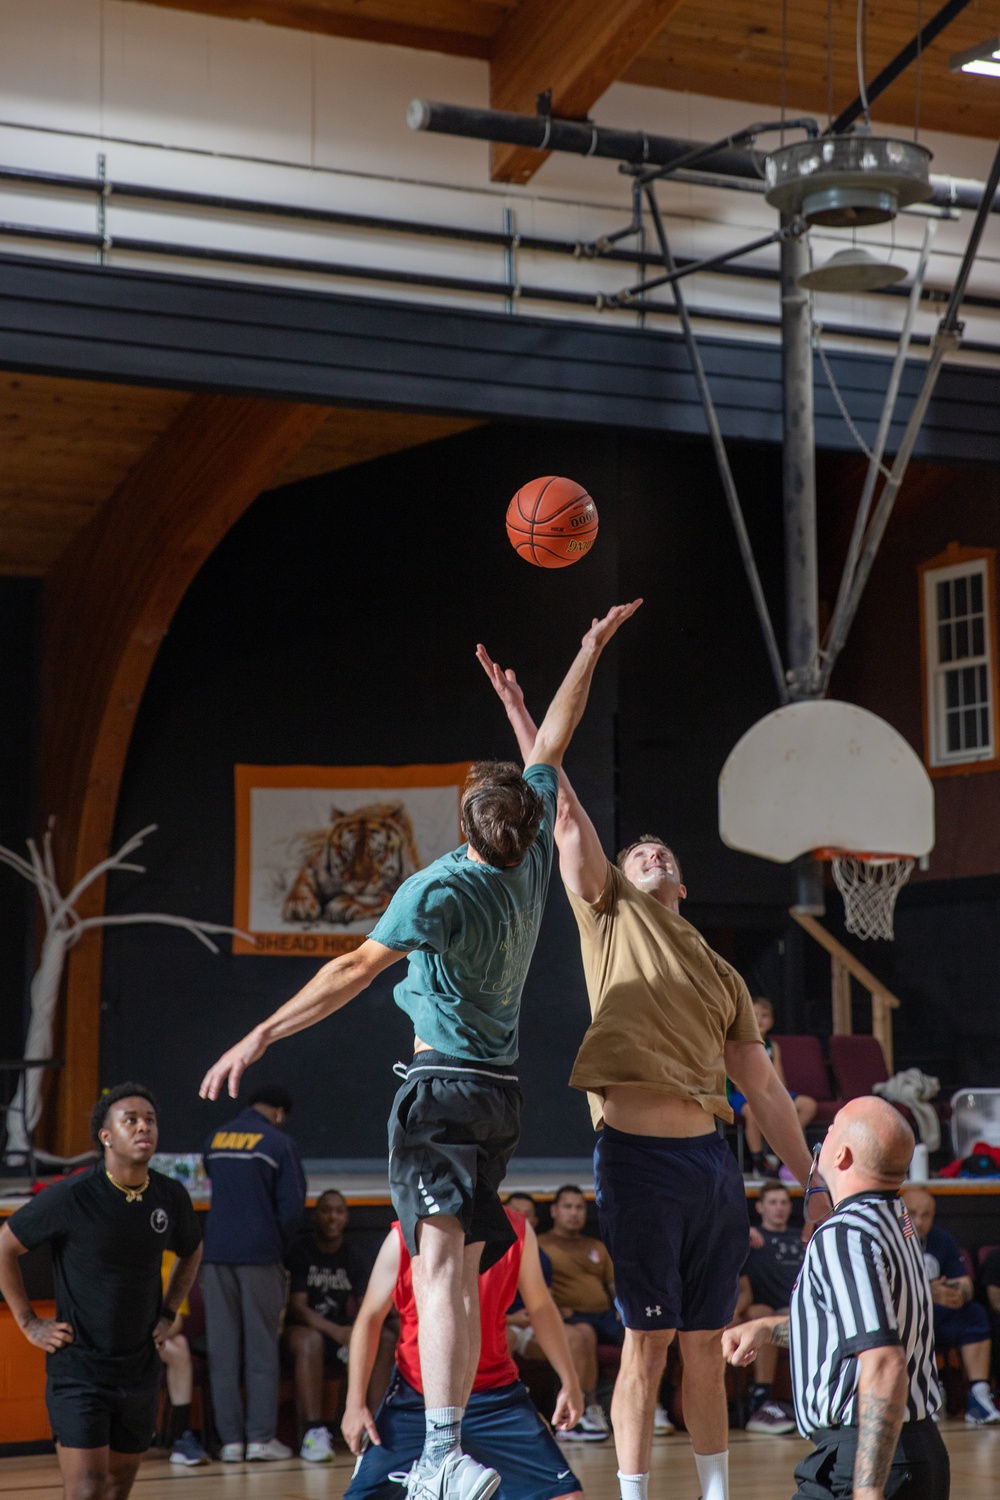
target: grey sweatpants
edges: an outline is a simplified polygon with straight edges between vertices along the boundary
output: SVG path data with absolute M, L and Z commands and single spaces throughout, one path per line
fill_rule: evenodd
M 210 1385 L 216 1425 L 222 1443 L 268 1442 L 275 1436 L 280 1380 L 279 1325 L 286 1298 L 286 1272 L 281 1264 L 237 1265 L 208 1263 L 201 1267 L 201 1282 L 205 1309 Z M 247 1393 L 245 1423 L 240 1393 L 241 1380 Z

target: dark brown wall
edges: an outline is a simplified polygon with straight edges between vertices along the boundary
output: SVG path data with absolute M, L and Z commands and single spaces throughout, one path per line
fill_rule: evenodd
M 942 552 L 952 540 L 964 546 L 1000 548 L 1000 471 L 982 466 L 944 466 L 911 464 L 849 640 L 832 678 L 831 696 L 856 702 L 887 719 L 923 757 L 923 743 L 918 566 Z M 913 880 L 938 880 L 1000 873 L 1000 773 L 993 770 L 935 776 L 937 839 L 927 872 L 914 871 Z M 863 476 L 863 464 L 839 455 L 820 454 L 818 468 L 821 514 L 821 591 L 827 604 L 833 601 Z

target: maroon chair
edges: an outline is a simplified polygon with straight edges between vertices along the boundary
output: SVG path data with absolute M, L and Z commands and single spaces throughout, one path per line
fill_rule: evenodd
M 811 1035 L 775 1035 L 772 1039 L 778 1045 L 787 1085 L 792 1092 L 810 1096 L 818 1102 L 813 1124 L 821 1125 L 829 1124 L 840 1105 L 833 1096 L 829 1075 L 818 1038 Z
M 842 1098 L 845 1102 L 874 1092 L 874 1084 L 888 1081 L 889 1075 L 881 1045 L 876 1037 L 869 1035 L 833 1035 L 830 1040 L 830 1059 L 832 1070 Z M 948 1121 L 952 1115 L 950 1102 L 939 1102 L 931 1100 L 931 1104 L 942 1123 Z M 894 1107 L 899 1111 L 919 1136 L 914 1116 L 906 1106 L 894 1103 Z

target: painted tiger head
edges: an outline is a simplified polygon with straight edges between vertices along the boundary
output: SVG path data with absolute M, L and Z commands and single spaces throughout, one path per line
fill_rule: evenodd
M 329 827 L 306 834 L 299 843 L 305 857 L 284 901 L 285 921 L 342 925 L 378 918 L 386 909 L 397 887 L 421 865 L 411 821 L 402 803 L 377 802 L 346 812 L 332 807 Z

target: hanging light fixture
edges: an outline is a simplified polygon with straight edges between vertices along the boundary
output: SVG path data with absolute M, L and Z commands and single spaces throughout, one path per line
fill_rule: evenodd
M 765 160 L 765 197 L 769 204 L 785 213 L 800 214 L 808 225 L 847 228 L 891 221 L 902 208 L 931 196 L 928 172 L 930 152 L 915 143 L 856 134 L 800 142 L 771 153 Z
M 798 285 L 810 291 L 857 293 L 869 292 L 902 281 L 907 275 L 905 268 L 878 260 L 863 248 L 852 246 L 836 252 L 825 265 L 813 269 L 798 278 Z
M 1000 35 L 981 43 L 975 47 L 951 56 L 949 64 L 951 72 L 962 72 L 1000 78 Z

